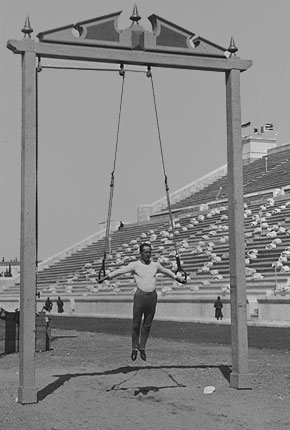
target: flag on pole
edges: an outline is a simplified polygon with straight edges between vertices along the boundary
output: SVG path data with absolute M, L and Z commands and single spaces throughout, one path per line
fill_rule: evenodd
M 273 130 L 273 123 L 266 123 L 264 128 L 266 129 L 264 130 L 269 130 L 267 131 Z
M 241 126 L 241 128 L 246 128 L 250 126 L 251 124 L 251 122 L 245 122 L 247 123 L 242 123 Z

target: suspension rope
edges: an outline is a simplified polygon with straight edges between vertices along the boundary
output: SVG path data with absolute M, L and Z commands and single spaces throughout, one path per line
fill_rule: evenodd
M 108 208 L 108 212 L 106 224 L 105 238 L 104 251 L 102 263 L 98 277 L 100 281 L 101 275 L 106 276 L 106 272 L 105 265 L 107 253 L 109 252 L 109 246 L 110 230 L 111 218 L 112 208 L 114 189 L 114 183 L 115 177 L 114 177 L 116 165 L 118 147 L 119 139 L 120 126 L 123 98 L 125 78 L 125 73 L 124 66 L 121 64 L 119 73 L 122 78 L 121 96 L 120 99 L 119 110 L 117 130 L 116 138 L 115 151 L 114 156 L 113 169 L 111 174 L 110 191 Z
M 182 269 L 181 264 L 180 257 L 178 252 L 175 228 L 171 207 L 169 192 L 168 180 L 165 167 L 164 155 L 163 150 L 161 136 L 157 106 L 156 98 L 153 79 L 152 71 L 150 66 L 148 66 L 146 76 L 150 78 L 152 90 L 154 105 L 156 121 L 158 136 L 161 158 L 163 170 L 166 195 L 168 210 L 173 237 L 173 241 L 175 250 L 175 255 L 177 266 L 176 273 L 181 271 L 186 281 L 187 277 L 186 272 Z
M 151 67 L 149 66 L 148 65 L 147 77 L 150 78 L 152 89 L 153 98 L 154 104 L 156 121 L 158 136 L 160 149 L 161 155 L 162 164 L 164 176 L 167 180 L 167 176 L 166 174 L 164 157 L 162 144 L 161 139 L 161 134 L 160 130 L 159 119 L 158 115 L 156 98 L 153 80 L 153 76 L 151 71 Z

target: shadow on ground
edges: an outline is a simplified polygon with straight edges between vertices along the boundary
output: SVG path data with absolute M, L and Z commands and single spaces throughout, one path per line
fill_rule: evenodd
M 123 374 L 124 375 L 141 370 L 156 370 L 185 369 L 219 369 L 222 374 L 227 381 L 230 382 L 231 366 L 225 365 L 197 365 L 193 366 L 179 365 L 164 365 L 160 366 L 124 366 L 102 372 L 98 372 L 70 373 L 62 375 L 52 375 L 58 378 L 57 380 L 48 385 L 38 392 L 37 400 L 41 401 L 61 387 L 65 383 L 74 378 L 90 376 L 99 376 Z M 174 385 L 164 386 L 149 386 L 139 387 L 134 391 L 134 395 L 138 395 L 139 393 L 146 394 L 150 391 L 156 392 L 162 389 L 169 388 L 186 387 L 186 386 L 177 382 L 172 376 L 168 374 L 174 383 Z M 114 385 L 106 391 L 116 390 L 116 385 Z M 124 391 L 126 388 L 122 388 Z
M 77 335 L 67 335 L 63 336 L 53 336 L 51 337 L 51 341 L 54 341 L 58 339 L 64 339 L 73 338 L 77 338 Z

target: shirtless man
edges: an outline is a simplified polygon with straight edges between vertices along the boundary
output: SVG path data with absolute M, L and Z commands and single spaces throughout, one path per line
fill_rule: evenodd
M 151 254 L 152 248 L 149 243 L 144 243 L 140 245 L 140 260 L 130 263 L 125 268 L 120 268 L 110 273 L 98 282 L 100 283 L 106 280 L 110 280 L 118 276 L 128 273 L 133 273 L 137 287 L 134 297 L 133 306 L 132 342 L 132 349 L 131 358 L 134 362 L 137 359 L 138 351 L 140 352 L 141 359 L 146 360 L 145 348 L 152 324 L 155 312 L 157 302 L 156 281 L 156 274 L 159 272 L 173 279 L 180 283 L 185 284 L 186 280 L 175 274 L 170 270 L 164 267 L 158 262 L 151 261 Z M 142 316 L 144 316 L 142 327 L 141 324 Z

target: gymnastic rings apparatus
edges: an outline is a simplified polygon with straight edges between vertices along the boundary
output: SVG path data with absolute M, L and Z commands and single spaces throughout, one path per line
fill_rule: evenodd
M 101 267 L 98 274 L 98 280 L 100 281 L 102 277 L 106 277 L 106 265 L 105 267 L 107 253 L 109 252 L 109 243 L 110 229 L 111 219 L 112 207 L 114 188 L 114 184 L 115 176 L 114 178 L 116 163 L 118 146 L 119 138 L 120 124 L 122 107 L 123 101 L 123 97 L 125 78 L 125 71 L 122 63 L 120 66 L 119 74 L 122 78 L 122 82 L 120 102 L 119 109 L 118 121 L 115 148 L 114 160 L 113 165 L 113 169 L 111 174 L 110 189 L 109 198 L 108 211 L 105 236 L 104 251 Z
M 177 267 L 175 274 L 179 273 L 184 280 L 187 281 L 187 274 L 181 265 L 180 256 L 178 252 L 176 238 L 174 221 L 173 220 L 169 192 L 168 180 L 165 168 L 165 164 L 164 159 L 159 122 L 156 98 L 151 68 L 152 67 L 148 66 L 146 76 L 150 78 L 152 90 L 154 104 L 156 121 L 160 151 L 163 170 L 166 195 L 168 210 L 173 237 L 173 241 L 175 250 L 175 256 Z

